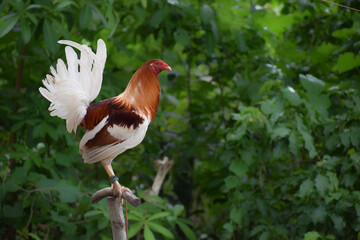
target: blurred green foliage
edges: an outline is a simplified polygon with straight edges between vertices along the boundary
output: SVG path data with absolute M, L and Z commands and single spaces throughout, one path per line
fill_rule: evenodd
M 129 208 L 129 234 L 136 239 L 240 239 L 360 239 L 360 122 L 359 80 L 360 76 L 360 15 L 356 12 L 319 1 L 289 1 L 273 0 L 231 1 L 149 0 L 131 1 L 84 1 L 5 0 L 0 3 L 0 143 L 1 213 L 0 239 L 112 239 L 106 200 L 96 204 L 91 204 L 90 195 L 97 190 L 108 186 L 106 174 L 99 164 L 85 166 L 78 151 L 79 136 L 75 138 L 66 132 L 64 120 L 49 116 L 49 104 L 38 92 L 42 80 L 59 58 L 64 58 L 64 47 L 56 42 L 61 39 L 68 39 L 95 47 L 97 39 L 102 38 L 107 43 L 108 56 L 99 100 L 117 95 L 122 92 L 133 73 L 144 62 L 153 58 L 161 58 L 175 70 L 159 76 L 162 88 L 159 110 L 142 144 L 118 157 L 114 162 L 114 167 L 123 184 L 137 191 L 138 196 L 145 198 L 145 190 L 151 186 L 156 171 L 154 160 L 168 156 L 176 161 L 164 184 L 160 196 L 135 208 Z M 360 9 L 360 2 L 345 0 L 342 4 Z

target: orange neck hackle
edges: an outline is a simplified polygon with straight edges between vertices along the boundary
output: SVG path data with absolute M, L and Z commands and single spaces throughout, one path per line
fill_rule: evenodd
M 119 100 L 123 100 L 127 102 L 129 106 L 131 106 L 139 110 L 145 114 L 150 117 L 151 121 L 153 121 L 158 108 L 160 92 L 160 83 L 158 77 L 161 71 L 166 70 L 172 70 L 167 64 L 160 60 L 152 60 L 145 63 L 135 72 L 128 84 L 125 90 L 122 94 L 118 96 Z

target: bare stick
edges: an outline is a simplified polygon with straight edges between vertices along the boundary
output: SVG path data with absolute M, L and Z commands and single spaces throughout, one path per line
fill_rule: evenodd
M 135 195 L 128 191 L 123 191 L 120 196 L 114 194 L 114 190 L 109 187 L 100 190 L 96 192 L 92 195 L 92 201 L 97 202 L 106 197 L 108 201 L 109 215 L 112 226 L 113 240 L 127 240 L 127 226 L 125 225 L 125 221 L 123 212 L 122 203 L 122 199 L 124 199 L 134 206 L 136 207 L 141 204 L 141 200 L 135 196 Z
M 168 157 L 164 157 L 164 159 L 162 160 L 157 160 L 156 163 L 158 166 L 158 170 L 152 186 L 151 189 L 147 190 L 148 194 L 154 196 L 158 196 L 162 185 L 168 172 L 172 167 L 174 165 L 174 161 L 173 160 L 169 160 Z
M 92 195 L 92 200 L 94 203 L 98 202 L 102 199 L 106 197 L 116 197 L 114 194 L 113 189 L 109 187 L 105 188 L 104 188 L 96 192 Z M 135 207 L 139 206 L 141 204 L 141 200 L 138 198 L 133 194 L 127 191 L 125 191 L 121 194 L 121 198 L 125 199 L 127 201 L 132 205 Z
M 121 198 L 117 197 L 108 197 L 109 216 L 111 221 L 112 226 L 113 240 L 125 240 L 127 239 L 126 230 L 125 232 L 126 225 L 125 227 L 125 222 L 121 200 Z

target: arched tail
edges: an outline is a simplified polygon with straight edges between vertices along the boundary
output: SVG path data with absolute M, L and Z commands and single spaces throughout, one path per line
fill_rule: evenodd
M 89 105 L 98 95 L 101 88 L 103 71 L 106 60 L 106 46 L 103 40 L 99 39 L 97 43 L 97 50 L 96 55 L 87 45 L 81 45 L 72 41 L 64 40 L 59 41 L 60 44 L 66 44 L 65 50 L 67 62 L 67 68 L 62 59 L 58 59 L 56 69 L 52 66 L 50 67 L 51 75 L 47 75 L 43 82 L 45 88 L 41 87 L 39 89 L 40 93 L 48 100 L 51 102 L 49 109 L 51 111 L 50 115 L 59 117 L 66 120 L 67 131 L 70 132 L 74 131 L 76 133 L 77 126 L 80 124 L 86 114 L 86 110 Z M 80 52 L 80 59 L 78 56 L 72 47 L 77 48 Z

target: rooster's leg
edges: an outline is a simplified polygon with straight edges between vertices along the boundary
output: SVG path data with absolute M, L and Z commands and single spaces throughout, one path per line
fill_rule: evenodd
M 109 178 L 113 178 L 111 177 L 115 176 L 113 169 L 111 165 L 111 163 L 106 163 L 103 161 L 101 162 L 103 166 L 109 177 Z M 120 181 L 115 181 L 111 183 L 111 188 L 113 188 L 115 197 L 116 196 L 120 196 L 119 195 L 122 189 L 122 187 L 119 182 Z
M 118 196 L 125 191 L 131 192 L 131 190 L 125 187 L 122 187 L 119 181 L 115 181 L 111 183 L 111 187 L 114 191 L 114 195 L 117 196 Z M 111 165 L 111 162 L 110 164 L 103 161 L 101 162 L 110 179 L 115 176 L 113 169 Z

